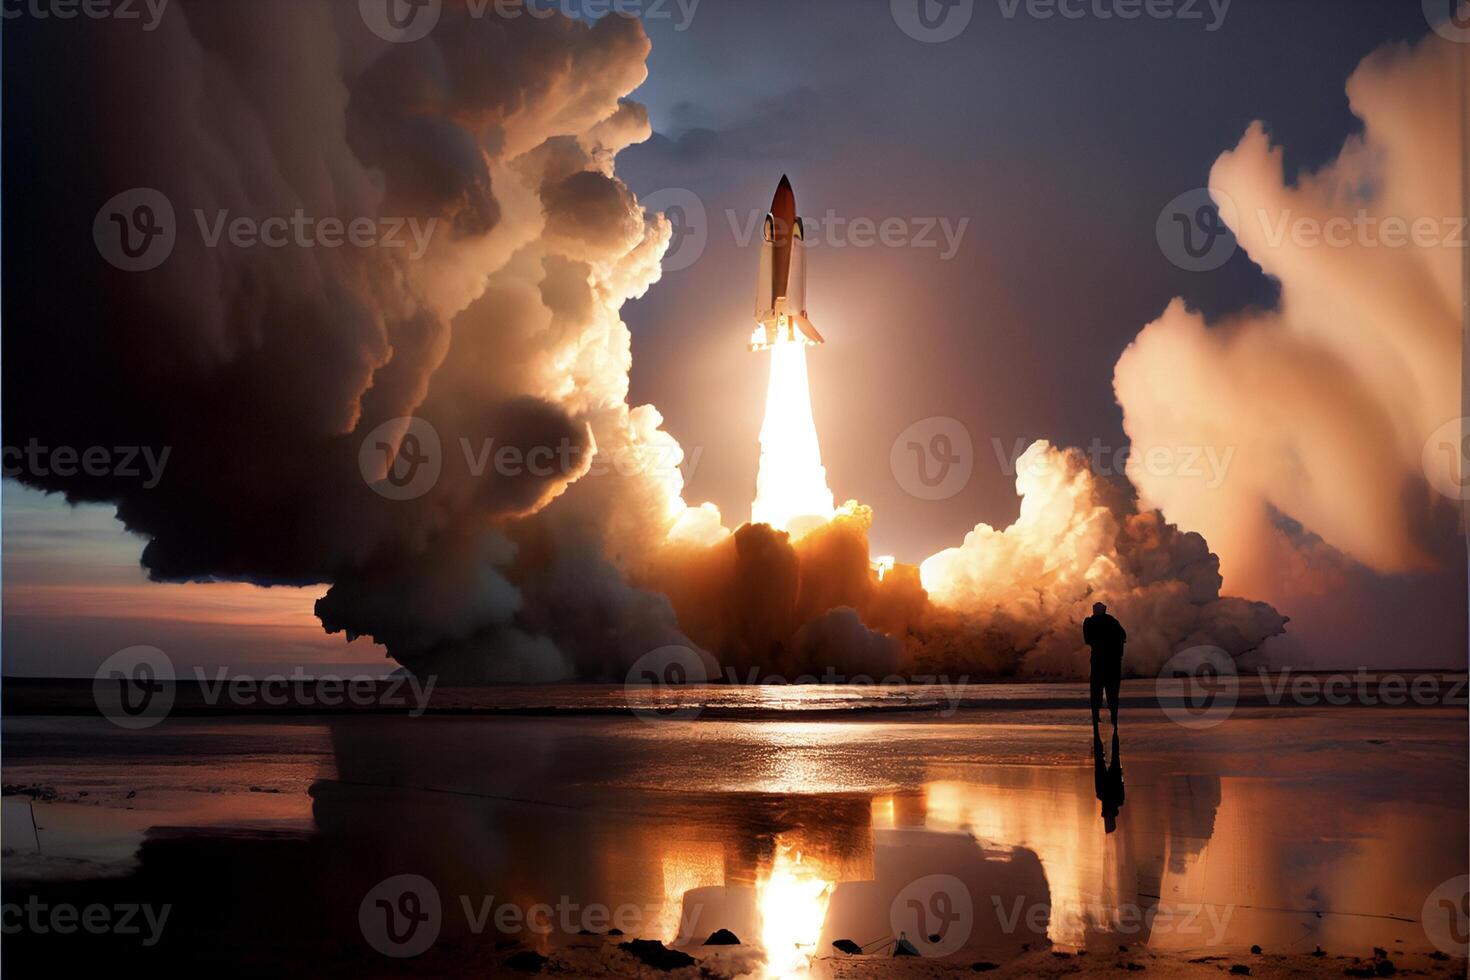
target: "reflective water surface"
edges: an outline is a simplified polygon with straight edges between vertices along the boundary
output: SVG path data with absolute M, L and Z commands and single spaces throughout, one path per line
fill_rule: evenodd
M 171 719 L 146 732 L 122 732 L 96 719 L 6 719 L 4 870 L 8 896 L 68 880 L 147 888 L 175 903 L 193 943 L 230 942 L 267 929 L 308 952 L 313 943 L 371 945 L 372 892 L 386 879 L 412 874 L 426 883 L 439 907 L 439 942 L 449 947 L 504 933 L 543 947 L 615 927 L 628 934 L 688 945 L 726 928 L 761 951 L 766 975 L 795 975 L 843 939 L 875 952 L 906 942 L 922 955 L 1000 959 L 1030 948 L 1115 949 L 1121 944 L 1218 953 L 1260 944 L 1279 950 L 1431 949 L 1419 920 L 1426 895 L 1466 867 L 1466 749 L 1463 713 L 1439 709 L 1240 709 L 1226 724 L 1199 732 L 1175 726 L 1157 711 L 1126 712 L 1119 744 L 1094 746 L 1086 719 L 1069 710 L 961 711 L 953 718 L 841 721 L 682 721 L 603 717 L 367 718 L 296 722 Z

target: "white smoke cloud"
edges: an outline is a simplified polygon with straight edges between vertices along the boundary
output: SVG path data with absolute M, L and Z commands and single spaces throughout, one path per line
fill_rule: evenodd
M 930 667 L 957 669 L 968 659 L 993 671 L 1058 676 L 1085 675 L 1088 655 L 1080 629 L 1094 602 L 1103 601 L 1129 630 L 1126 670 L 1149 677 L 1178 649 L 1207 642 L 1237 655 L 1256 648 L 1283 629 L 1285 620 L 1268 605 L 1220 596 L 1219 561 L 1200 536 L 1167 524 L 1156 511 L 1138 512 L 1124 491 L 1094 474 L 1080 449 L 1058 449 L 1038 440 L 1017 461 L 1017 490 L 1022 502 L 1016 522 L 1002 530 L 979 523 L 960 547 L 943 550 L 921 563 L 920 578 L 937 610 L 923 631 L 921 656 Z
M 1115 369 L 1115 387 L 1133 449 L 1127 472 L 1144 503 L 1205 534 L 1222 555 L 1228 585 L 1283 601 L 1333 586 L 1346 557 L 1381 572 L 1400 573 L 1432 566 L 1428 530 L 1434 498 L 1425 482 L 1425 443 L 1431 432 L 1460 415 L 1460 261 L 1465 238 L 1459 194 L 1462 77 L 1457 70 L 1460 47 L 1432 34 L 1415 45 L 1388 45 L 1365 58 L 1346 84 L 1350 106 L 1364 126 L 1328 165 L 1287 179 L 1281 146 L 1273 146 L 1263 124 L 1255 123 L 1211 169 L 1209 185 L 1242 248 L 1281 286 L 1279 310 L 1249 312 L 1209 325 L 1177 300 L 1126 349 Z M 1152 447 L 1205 447 L 1234 454 L 1227 477 L 1216 486 L 1194 476 L 1147 470 L 1143 455 Z M 1458 474 L 1457 452 L 1430 453 L 1430 479 L 1444 481 Z

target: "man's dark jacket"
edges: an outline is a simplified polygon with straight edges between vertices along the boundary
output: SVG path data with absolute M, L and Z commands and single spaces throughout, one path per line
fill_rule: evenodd
M 1083 623 L 1084 642 L 1091 647 L 1093 659 L 1106 657 L 1110 661 L 1121 660 L 1126 640 L 1126 632 L 1117 619 L 1106 613 L 1090 615 Z

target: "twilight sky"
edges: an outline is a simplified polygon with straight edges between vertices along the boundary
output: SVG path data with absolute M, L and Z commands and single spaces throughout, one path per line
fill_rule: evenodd
M 1161 212 L 1176 196 L 1209 185 L 1212 165 L 1261 120 L 1289 175 L 1330 165 L 1360 128 L 1344 86 L 1361 60 L 1386 44 L 1418 41 L 1430 32 L 1418 3 L 1235 0 L 1222 11 L 1197 3 L 1199 19 L 1098 18 L 1035 17 L 1000 0 L 976 0 L 970 25 L 952 41 L 922 44 L 900 30 L 888 0 L 702 0 L 688 18 L 675 3 L 646 18 L 648 78 L 630 97 L 646 106 L 654 136 L 617 154 L 616 173 L 638 197 L 697 205 L 664 264 L 683 265 L 621 308 L 632 334 L 631 405 L 654 404 L 687 453 L 685 500 L 716 502 L 731 528 L 747 518 L 755 477 L 766 362 L 746 352 L 756 255 L 741 243 L 786 172 L 808 221 L 834 215 L 809 252 L 809 310 L 828 342 L 810 355 L 813 401 L 830 483 L 839 501 L 853 497 L 874 508 L 873 551 L 913 563 L 960 542 L 977 521 L 1005 527 L 1019 509 L 1011 461 L 1033 438 L 1099 451 L 1106 477 L 1126 438 L 1113 371 L 1126 346 L 1177 297 L 1210 320 L 1277 305 L 1279 287 L 1241 248 L 1212 271 L 1192 272 L 1173 264 L 1155 236 Z M 147 583 L 136 561 L 143 541 L 121 530 L 104 504 L 78 508 L 4 481 L 4 673 L 85 673 L 119 646 L 157 642 L 183 663 L 382 664 L 380 648 L 323 634 L 310 609 L 323 588 Z M 1415 507 L 1417 533 L 1431 559 L 1412 571 L 1374 572 L 1348 562 L 1324 589 L 1265 595 L 1298 626 L 1271 648 L 1283 663 L 1447 665 L 1464 662 L 1464 549 L 1445 506 Z M 925 501 L 908 492 L 889 461 L 896 436 L 931 416 L 958 419 L 972 442 L 973 476 L 948 499 Z M 852 240 L 854 220 L 893 225 L 892 240 L 861 245 Z M 1227 591 L 1232 583 L 1231 554 L 1221 554 Z
M 1427 34 L 1423 13 L 1411 4 L 1236 1 L 1215 32 L 1203 21 L 1118 21 L 1005 18 L 998 0 L 978 3 L 967 31 L 945 44 L 920 44 L 896 29 L 886 0 L 871 2 L 705 3 L 681 34 L 670 21 L 651 20 L 650 79 L 635 95 L 648 105 L 656 136 L 619 156 L 619 173 L 641 197 L 670 186 L 693 190 L 709 214 L 708 242 L 700 259 L 623 309 L 634 335 L 633 401 L 657 404 L 683 445 L 705 450 L 690 481 L 689 499 L 712 499 L 733 519 L 748 512 L 765 363 L 736 356 L 748 329 L 754 267 L 729 228 L 766 208 L 780 172 L 791 174 L 801 214 L 844 217 L 969 219 L 960 247 L 948 262 L 938 248 L 839 247 L 810 254 L 809 305 L 829 344 L 810 358 L 819 429 L 834 492 L 875 505 L 874 547 L 914 562 L 955 541 L 978 520 L 1007 523 L 1016 511 L 1014 481 L 997 464 L 992 444 L 1042 437 L 1085 448 L 1095 439 L 1111 451 L 1126 444 L 1112 388 L 1112 366 L 1127 343 L 1177 295 L 1210 315 L 1275 302 L 1274 284 L 1239 250 L 1220 270 L 1197 274 L 1174 267 L 1154 240 L 1158 212 L 1176 195 L 1206 185 L 1211 164 L 1258 118 L 1285 149 L 1288 172 L 1323 165 L 1356 127 L 1342 86 L 1359 60 L 1384 42 Z M 976 445 L 975 477 L 964 492 L 939 503 L 906 495 L 889 472 L 889 444 L 909 424 L 935 414 L 964 420 Z

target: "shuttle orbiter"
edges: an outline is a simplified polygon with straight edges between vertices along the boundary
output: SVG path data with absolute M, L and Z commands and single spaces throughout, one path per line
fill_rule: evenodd
M 764 223 L 757 288 L 755 317 L 757 325 L 751 339 L 750 350 L 765 350 L 779 343 L 794 342 L 815 345 L 825 342 L 808 317 L 805 302 L 806 273 L 804 251 L 805 232 L 802 220 L 796 213 L 794 193 L 788 178 L 783 174 Z

